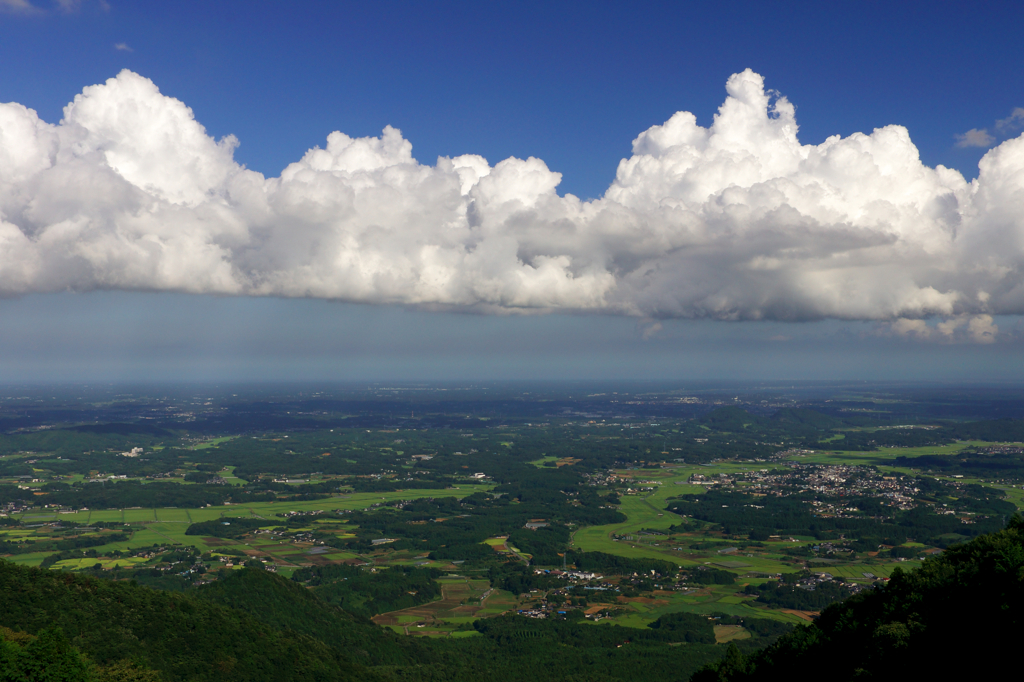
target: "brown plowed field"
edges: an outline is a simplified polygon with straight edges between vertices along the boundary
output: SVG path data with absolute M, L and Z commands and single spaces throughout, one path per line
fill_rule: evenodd
M 813 617 L 819 615 L 819 611 L 806 611 L 790 609 L 781 609 L 782 613 L 787 613 L 798 616 L 800 618 L 807 621 L 813 621 Z

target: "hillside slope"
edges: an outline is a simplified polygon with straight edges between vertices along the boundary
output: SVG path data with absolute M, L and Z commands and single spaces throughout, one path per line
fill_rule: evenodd
M 366 665 L 406 665 L 430 662 L 436 657 L 416 639 L 400 635 L 380 627 L 368 620 L 351 614 L 326 602 L 309 589 L 260 568 L 249 567 L 237 571 L 197 590 L 196 595 L 201 599 L 243 611 L 257 618 L 271 627 L 313 637 L 343 652 L 353 660 Z
M 306 635 L 278 630 L 245 613 L 186 594 L 155 591 L 126 582 L 105 580 L 63 572 L 25 568 L 0 560 L 0 625 L 32 635 L 54 627 L 62 629 L 73 645 L 101 666 L 120 661 L 137 661 L 162 673 L 165 680 L 214 681 L 269 681 L 314 680 L 326 682 L 373 679 L 373 674 L 351 661 L 344 653 Z
M 1017 515 L 1004 530 L 955 546 L 911 572 L 895 572 L 886 587 L 859 595 L 826 609 L 815 623 L 802 627 L 762 651 L 745 656 L 732 649 L 723 660 L 695 674 L 692 682 L 733 682 L 780 679 L 797 671 L 811 671 L 832 681 L 874 679 L 878 680 L 920 678 L 953 679 L 987 670 L 981 652 L 1013 652 L 1024 620 L 1024 519 Z

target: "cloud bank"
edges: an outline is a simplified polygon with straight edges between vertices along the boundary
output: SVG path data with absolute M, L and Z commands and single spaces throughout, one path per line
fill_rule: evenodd
M 969 184 L 957 170 L 923 165 L 906 129 L 895 125 L 814 145 L 800 144 L 793 104 L 765 88 L 763 78 L 749 69 L 727 79 L 727 97 L 709 128 L 700 127 L 686 111 L 638 135 L 603 198 L 588 202 L 555 192 L 562 176 L 539 159 L 507 159 L 492 166 L 479 155 L 439 158 L 434 165 L 419 164 L 399 130 L 387 126 L 380 137 L 355 139 L 339 132 L 270 179 L 233 161 L 236 138 L 211 139 L 184 103 L 162 95 L 152 81 L 128 71 L 78 94 L 55 126 L 18 103 L 0 104 L 0 294 L 121 289 L 329 299 L 498 312 L 541 310 L 592 311 L 649 319 L 686 318 L 802 320 L 829 319 L 896 321 L 903 333 L 941 335 L 905 321 L 940 316 L 980 337 L 993 334 L 990 314 L 1024 314 L 1024 136 L 1004 142 L 983 157 L 978 178 Z

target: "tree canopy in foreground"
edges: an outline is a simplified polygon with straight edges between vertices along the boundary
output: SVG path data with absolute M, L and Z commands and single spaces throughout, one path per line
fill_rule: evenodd
M 895 571 L 888 585 L 826 608 L 815 623 L 801 627 L 761 651 L 745 655 L 733 648 L 722 660 L 703 669 L 693 676 L 693 682 L 735 682 L 781 679 L 794 671 L 808 671 L 832 681 L 878 679 L 954 679 L 984 671 L 987 665 L 979 659 L 983 652 L 1002 652 L 1003 656 L 1014 650 L 1024 618 L 1024 519 L 1016 515 L 1004 529 L 949 548 L 941 557 L 926 561 L 922 567 L 910 572 Z

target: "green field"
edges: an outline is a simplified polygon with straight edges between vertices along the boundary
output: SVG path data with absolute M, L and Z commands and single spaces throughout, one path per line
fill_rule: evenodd
M 1007 500 L 1016 505 L 1018 509 L 1024 510 L 1024 486 L 1012 487 L 998 485 L 993 486 L 1005 494 Z
M 292 511 L 305 512 L 318 510 L 329 511 L 367 509 L 371 504 L 428 497 L 446 496 L 461 498 L 474 493 L 487 491 L 493 488 L 493 484 L 478 484 L 462 483 L 454 488 L 442 491 L 427 489 L 413 489 L 390 492 L 368 493 L 354 493 L 316 500 L 298 501 L 283 501 L 184 509 L 142 509 L 81 511 L 69 514 L 60 514 L 59 519 L 83 523 L 108 522 L 141 523 L 164 521 L 164 514 L 184 516 L 184 523 L 190 518 L 193 523 L 225 517 L 255 516 L 269 519 L 280 513 Z M 19 517 L 26 522 L 52 520 L 59 516 L 56 512 L 33 511 Z
M 640 557 L 666 559 L 682 564 L 691 563 L 680 561 L 660 549 L 647 546 L 640 542 L 619 541 L 612 539 L 612 535 L 626 535 L 638 532 L 642 529 L 664 530 L 680 521 L 679 517 L 663 509 L 669 494 L 677 492 L 664 487 L 647 496 L 622 496 L 619 510 L 629 518 L 625 522 L 609 525 L 584 527 L 575 532 L 570 546 L 583 551 L 598 551 L 636 558 Z
M 246 481 L 235 476 L 234 475 L 235 466 L 227 466 L 218 474 L 223 478 L 231 485 L 239 485 L 237 486 L 245 485 Z
M 24 523 L 44 523 L 59 519 L 85 524 L 100 522 L 124 523 L 132 527 L 129 541 L 108 544 L 92 548 L 100 555 L 117 550 L 123 551 L 156 545 L 171 545 L 194 546 L 205 552 L 227 547 L 239 550 L 258 549 L 262 544 L 226 539 L 209 538 L 184 534 L 190 523 L 233 517 L 268 519 L 267 527 L 274 527 L 277 514 L 293 511 L 328 511 L 366 509 L 373 503 L 437 496 L 438 490 L 406 490 L 386 493 L 357 493 L 310 501 L 286 501 L 186 509 L 176 508 L 109 510 L 86 510 L 70 514 L 34 511 L 20 516 Z M 446 496 L 463 497 L 479 491 L 486 491 L 492 489 L 492 484 L 460 484 L 456 489 L 443 491 Z M 37 566 L 51 551 L 11 555 L 7 560 L 24 565 Z M 297 547 L 286 545 L 287 552 L 269 551 L 274 557 L 288 563 L 308 560 Z M 335 551 L 327 555 L 332 561 L 356 558 L 355 554 Z M 35 534 L 31 529 L 24 529 L 30 534 Z M 91 567 L 98 561 L 92 559 Z
M 192 450 L 198 450 L 217 447 L 223 443 L 237 438 L 239 436 L 225 436 L 211 439 L 197 444 L 193 446 Z
M 874 451 L 819 450 L 812 453 L 790 455 L 789 459 L 806 464 L 845 464 L 867 466 L 879 466 L 888 469 L 894 468 L 885 464 L 898 457 L 913 458 L 928 455 L 952 455 L 970 448 L 1005 445 L 1021 445 L 1016 443 L 1000 443 L 984 441 L 961 441 L 946 445 L 905 448 L 880 448 Z
M 127 509 L 123 511 L 123 521 L 126 523 L 140 523 L 153 522 L 157 520 L 155 509 Z
M 171 522 L 178 523 L 191 523 L 192 519 L 187 509 L 173 508 L 159 508 L 154 510 L 155 520 L 159 522 L 167 523 Z
M 634 558 L 651 558 L 673 561 L 681 566 L 692 565 L 698 562 L 681 557 L 671 549 L 652 546 L 651 541 L 662 539 L 659 535 L 642 538 L 637 534 L 641 530 L 666 530 L 685 521 L 666 509 L 669 498 L 685 495 L 703 494 L 706 489 L 702 486 L 685 483 L 691 474 L 698 473 L 709 475 L 747 471 L 764 466 L 748 463 L 724 462 L 708 466 L 684 466 L 650 470 L 633 470 L 617 472 L 643 480 L 651 480 L 659 483 L 653 492 L 640 495 L 622 495 L 619 510 L 628 517 L 627 521 L 617 524 L 582 528 L 573 534 L 572 546 L 583 551 L 599 551 Z M 752 570 L 781 571 L 785 567 L 780 564 L 743 557 L 742 561 L 752 564 Z M 613 535 L 631 535 L 635 540 L 614 540 Z M 720 557 L 715 555 L 706 561 Z
M 573 547 L 585 551 L 599 551 L 626 557 L 670 560 L 679 565 L 710 564 L 725 568 L 742 577 L 735 586 L 714 586 L 697 594 L 677 594 L 660 595 L 652 602 L 630 602 L 623 614 L 603 621 L 641 628 L 664 614 L 679 611 L 706 613 L 717 611 L 739 616 L 770 617 L 796 623 L 802 622 L 800 617 L 774 609 L 769 610 L 739 592 L 743 584 L 763 581 L 750 575 L 797 571 L 792 563 L 783 562 L 778 549 L 815 542 L 812 538 L 799 538 L 799 543 L 767 542 L 762 554 L 744 553 L 719 554 L 716 550 L 706 550 L 698 554 L 673 548 L 678 543 L 666 535 L 639 535 L 640 529 L 665 531 L 674 525 L 684 525 L 685 520 L 665 510 L 669 498 L 681 495 L 703 494 L 704 486 L 686 484 L 676 485 L 675 481 L 686 481 L 692 473 L 712 475 L 766 468 L 765 464 L 728 462 L 709 466 L 620 471 L 620 475 L 654 483 L 637 483 L 632 487 L 653 486 L 655 491 L 639 495 L 622 495 L 619 509 L 629 518 L 623 523 L 582 528 L 573 534 Z M 879 578 L 888 577 L 897 566 L 906 570 L 921 565 L 919 561 L 863 563 L 849 565 L 826 564 L 814 569 L 860 582 L 869 580 L 862 573 L 870 573 Z M 867 460 L 878 455 L 869 453 L 814 453 L 813 457 L 823 463 L 846 463 L 867 464 Z M 736 545 L 736 540 L 707 536 L 698 538 L 724 548 Z M 1016 489 L 1020 494 L 1024 499 L 1024 490 Z M 617 540 L 612 536 L 627 536 Z
M 104 558 L 89 558 L 73 559 L 60 561 L 55 564 L 55 568 L 73 570 L 91 567 L 98 563 L 102 565 L 103 569 L 107 569 L 125 567 L 130 567 L 144 562 L 146 560 L 133 557 L 112 559 Z

